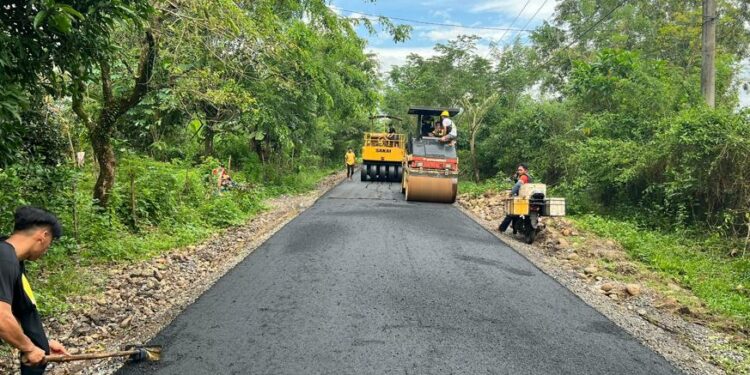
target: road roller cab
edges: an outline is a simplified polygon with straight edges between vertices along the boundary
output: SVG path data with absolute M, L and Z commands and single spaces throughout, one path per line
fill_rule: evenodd
M 363 164 L 361 170 L 361 181 L 377 181 L 400 182 L 403 174 L 403 162 L 406 156 L 406 138 L 405 134 L 381 132 L 369 132 L 364 135 L 362 154 Z M 397 121 L 401 121 L 398 117 L 383 115 L 370 117 L 372 121 L 385 118 Z
M 417 107 L 411 107 L 408 113 L 417 116 L 417 131 L 418 137 L 411 138 L 408 147 L 408 154 L 404 162 L 403 170 L 402 189 L 407 201 L 419 201 L 452 203 L 456 200 L 459 169 L 457 151 L 454 145 L 443 143 L 436 137 L 423 136 L 422 129 L 423 119 L 427 117 L 437 118 L 444 111 L 448 111 L 451 117 L 460 113 L 460 109 Z

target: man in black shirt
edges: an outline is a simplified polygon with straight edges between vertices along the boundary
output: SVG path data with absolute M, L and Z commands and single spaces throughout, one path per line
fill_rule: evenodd
M 25 274 L 25 261 L 35 261 L 45 254 L 53 241 L 61 236 L 61 227 L 55 216 L 43 210 L 31 207 L 20 207 L 15 213 L 15 224 L 13 232 L 8 238 L 0 238 L 0 339 L 20 350 L 22 358 L 21 375 L 35 375 L 44 373 L 46 366 L 44 362 L 45 354 L 68 354 L 63 345 L 56 341 L 47 339 L 36 305 L 34 294 Z

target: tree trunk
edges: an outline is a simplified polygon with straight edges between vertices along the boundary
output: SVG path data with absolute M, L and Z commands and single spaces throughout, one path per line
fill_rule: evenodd
M 215 131 L 210 125 L 206 124 L 203 128 L 204 144 L 204 156 L 210 156 L 214 155 L 214 147 Z
M 132 90 L 118 98 L 114 97 L 109 62 L 105 57 L 99 61 L 102 95 L 102 108 L 96 121 L 91 120 L 83 107 L 83 102 L 85 94 L 85 86 L 83 80 L 78 77 L 74 78 L 73 110 L 88 129 L 94 155 L 99 167 L 99 173 L 94 189 L 93 195 L 99 207 L 107 207 L 115 181 L 116 169 L 116 160 L 111 140 L 118 119 L 138 104 L 149 91 L 149 82 L 153 74 L 153 68 L 156 57 L 156 41 L 151 31 L 147 29 L 145 37 L 145 44 L 141 52 L 138 73 Z
M 100 207 L 107 207 L 115 181 L 116 160 L 111 141 L 111 132 L 106 131 L 106 127 L 101 124 L 97 124 L 92 130 L 90 135 L 92 147 L 99 166 L 99 172 L 97 180 L 94 187 L 94 198 Z
M 261 143 L 256 140 L 255 138 L 251 138 L 250 141 L 250 146 L 251 150 L 253 150 L 258 157 L 258 158 L 262 160 L 263 156 L 262 154 Z
M 471 132 L 470 143 L 470 150 L 472 162 L 472 166 L 474 174 L 474 180 L 475 182 L 479 182 L 479 173 L 476 152 L 475 143 L 476 135 L 477 131 L 473 131 Z

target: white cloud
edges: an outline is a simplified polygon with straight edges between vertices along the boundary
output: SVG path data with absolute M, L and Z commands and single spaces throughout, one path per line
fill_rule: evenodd
M 345 11 L 348 14 L 342 14 L 345 12 L 343 9 L 331 4 L 328 4 L 327 7 L 333 11 L 337 15 L 343 17 L 355 19 L 367 19 L 371 21 L 377 21 L 378 17 L 362 14 L 363 13 Z
M 544 2 L 546 0 L 529 0 L 529 3 L 524 10 L 525 1 L 513 0 L 485 0 L 474 6 L 469 10 L 473 13 L 499 13 L 509 17 L 515 18 L 523 8 L 523 12 L 518 19 L 527 20 L 544 4 L 535 19 L 548 19 L 554 12 L 557 2 L 556 0 Z
M 432 57 L 437 54 L 432 47 L 393 47 L 391 48 L 367 48 L 367 53 L 373 53 L 377 56 L 380 63 L 380 71 L 383 73 L 390 71 L 393 66 L 405 64 L 407 56 L 414 53 L 426 58 Z
M 491 41 L 500 41 L 500 38 L 505 34 L 504 39 L 509 39 L 515 32 L 506 32 L 499 30 L 477 29 L 470 29 L 459 27 L 452 27 L 446 26 L 444 27 L 435 27 L 425 31 L 420 32 L 419 36 L 432 41 L 447 41 L 455 38 L 460 35 L 476 35 L 484 39 Z M 501 28 L 507 26 L 492 26 L 490 27 Z
M 328 4 L 327 7 L 332 10 L 335 14 L 340 16 L 341 14 L 341 10 L 337 7 L 330 4 Z
M 448 9 L 440 10 L 430 10 L 429 12 L 432 18 L 441 18 L 445 21 L 447 21 L 451 19 L 451 14 L 453 10 L 452 8 L 446 8 Z
M 376 55 L 380 64 L 380 72 L 383 73 L 390 71 L 393 66 L 398 66 L 406 64 L 407 56 L 413 53 L 421 56 L 425 58 L 429 58 L 434 56 L 438 53 L 431 47 L 395 47 L 389 48 L 375 47 L 371 47 L 366 50 L 367 53 L 372 53 Z M 478 55 L 489 58 L 491 54 L 491 50 L 488 44 L 478 44 L 476 52 Z

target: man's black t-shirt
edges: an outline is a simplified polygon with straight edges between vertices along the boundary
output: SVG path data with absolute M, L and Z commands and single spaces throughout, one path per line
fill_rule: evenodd
M 36 305 L 35 297 L 25 274 L 25 266 L 23 261 L 19 262 L 16 256 L 15 249 L 9 243 L 5 242 L 5 238 L 0 238 L 0 300 L 11 305 L 13 314 L 20 323 L 25 335 L 29 337 L 34 344 L 49 354 L 49 345 Z M 32 367 L 22 366 L 21 375 L 31 375 L 42 374 L 46 366 Z

